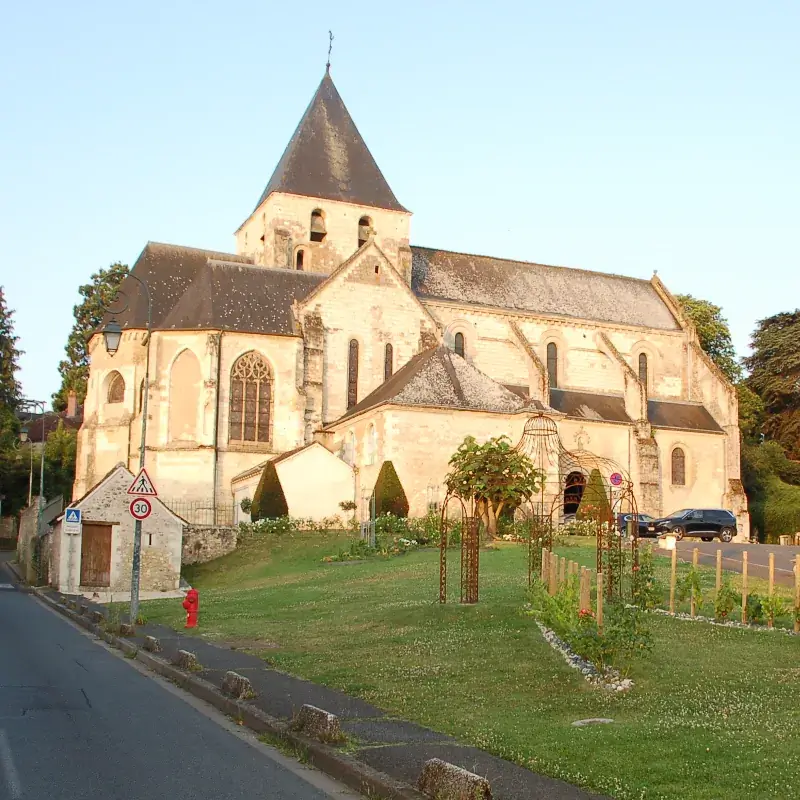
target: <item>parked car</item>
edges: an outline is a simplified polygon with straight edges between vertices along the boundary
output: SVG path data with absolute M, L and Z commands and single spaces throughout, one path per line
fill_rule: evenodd
M 629 513 L 618 513 L 616 516 L 616 522 L 618 531 L 624 534 L 627 532 L 628 521 L 635 516 L 638 518 L 638 534 L 640 537 L 653 536 L 658 536 L 656 532 L 650 529 L 650 525 L 656 520 L 651 516 L 643 513 L 636 515 Z
M 648 527 L 649 535 L 659 535 L 665 533 L 673 533 L 677 540 L 682 540 L 684 536 L 697 537 L 705 541 L 710 541 L 717 537 L 724 542 L 730 542 L 736 534 L 737 530 L 735 517 L 731 512 L 721 509 L 682 509 L 667 516 L 653 521 Z

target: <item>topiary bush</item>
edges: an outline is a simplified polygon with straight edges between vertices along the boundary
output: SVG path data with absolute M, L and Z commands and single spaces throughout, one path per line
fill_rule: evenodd
M 593 520 L 600 523 L 607 522 L 611 519 L 612 513 L 607 490 L 599 470 L 593 468 L 591 472 L 576 513 L 576 520 Z
M 288 516 L 288 506 L 275 465 L 271 461 L 266 464 L 251 504 L 251 520 L 254 522 L 261 519 L 273 519 Z
M 408 516 L 409 504 L 398 475 L 391 461 L 384 461 L 380 471 L 373 492 L 375 500 L 375 513 L 377 517 L 388 514 L 404 518 Z

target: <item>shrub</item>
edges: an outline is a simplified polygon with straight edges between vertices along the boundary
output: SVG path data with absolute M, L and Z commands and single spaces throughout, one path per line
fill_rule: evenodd
M 683 578 L 678 582 L 677 591 L 678 598 L 681 602 L 687 599 L 694 601 L 697 610 L 701 608 L 704 600 L 703 596 L 699 570 L 692 566 Z
M 787 602 L 779 595 L 773 594 L 774 595 L 764 597 L 761 602 L 763 611 L 766 616 L 767 620 L 770 625 L 774 624 L 775 619 L 782 616 L 787 613 L 789 607 Z
M 240 503 L 240 507 L 243 513 L 247 514 L 251 512 L 252 506 L 252 500 L 249 498 L 243 498 Z
M 634 604 L 645 610 L 655 608 L 660 605 L 664 597 L 663 588 L 656 579 L 653 556 L 650 549 L 645 549 L 640 553 L 638 565 L 634 565 L 632 569 L 632 599 Z
M 764 613 L 761 598 L 756 593 L 748 595 L 746 605 L 746 622 L 754 624 L 763 624 L 764 620 Z
M 373 492 L 375 500 L 375 510 L 376 516 L 391 514 L 397 517 L 407 517 L 409 509 L 408 501 L 399 478 L 391 461 L 384 461 L 378 476 Z
M 612 513 L 607 490 L 599 469 L 593 469 L 590 474 L 589 479 L 584 490 L 576 515 L 576 520 L 593 520 L 597 522 L 605 522 L 611 519 Z
M 728 578 L 726 576 L 715 598 L 715 615 L 716 619 L 723 621 L 727 620 L 730 614 L 737 606 L 741 604 L 741 597 L 732 587 Z
M 274 463 L 271 461 L 266 464 L 251 504 L 251 518 L 254 522 L 263 519 L 273 519 L 288 516 L 288 505 Z

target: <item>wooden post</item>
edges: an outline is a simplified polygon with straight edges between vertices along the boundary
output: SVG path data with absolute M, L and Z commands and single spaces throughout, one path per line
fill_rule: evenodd
M 543 547 L 541 553 L 541 571 L 540 576 L 542 581 L 545 586 L 548 584 L 549 571 L 548 556 L 549 554 L 547 548 Z
M 559 585 L 564 585 L 566 581 L 566 558 L 562 556 L 559 560 Z
M 774 575 L 775 569 L 774 556 L 774 552 L 770 552 L 768 557 L 769 559 L 769 584 L 768 593 L 771 598 L 774 593 Z
M 796 633 L 800 633 L 800 553 L 796 557 L 794 572 L 795 572 L 795 615 L 794 630 Z
M 722 584 L 722 553 L 721 549 L 718 549 L 716 555 L 716 590 L 717 594 L 720 592 Z
M 596 617 L 598 628 L 598 630 L 602 632 L 603 620 L 603 572 L 597 572 L 597 604 Z
M 549 581 L 549 593 L 554 596 L 558 590 L 558 559 L 555 554 L 551 554 L 549 561 L 550 570 Z
M 748 552 L 743 550 L 742 557 L 742 623 L 747 625 L 747 606 L 748 584 Z
M 580 579 L 580 606 L 579 610 L 591 610 L 591 575 L 590 570 L 586 567 L 582 567 Z
M 696 602 L 694 590 L 692 588 L 690 599 L 690 613 L 692 617 L 696 616 Z M 696 572 L 698 566 L 699 550 L 696 546 L 693 550 L 693 554 L 692 559 L 693 568 Z
M 671 614 L 675 614 L 675 599 L 677 575 L 677 549 L 673 549 L 671 552 L 671 569 L 669 610 Z

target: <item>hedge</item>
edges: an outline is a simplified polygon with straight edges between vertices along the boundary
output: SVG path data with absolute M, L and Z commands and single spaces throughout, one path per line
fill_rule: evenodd
M 288 505 L 274 463 L 271 461 L 266 464 L 252 501 L 251 510 L 251 520 L 254 522 L 261 519 L 271 519 L 288 516 Z

